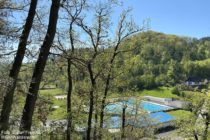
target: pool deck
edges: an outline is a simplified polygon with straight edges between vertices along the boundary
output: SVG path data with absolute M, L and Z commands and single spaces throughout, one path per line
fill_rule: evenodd
M 183 101 L 178 100 L 174 100 L 170 98 L 161 98 L 150 96 L 144 96 L 144 100 L 145 98 L 146 100 L 161 104 L 172 107 L 175 109 L 185 108 L 183 107 L 185 107 L 187 103 Z
M 116 102 L 120 100 L 135 99 L 141 100 L 145 100 L 153 102 L 161 105 L 165 105 L 173 108 L 176 109 L 184 108 L 186 106 L 187 102 L 182 101 L 178 100 L 176 100 L 169 98 L 162 98 L 150 96 L 144 96 L 142 97 L 125 97 L 121 98 L 123 97 L 109 99 L 108 98 L 107 103 L 111 103 Z

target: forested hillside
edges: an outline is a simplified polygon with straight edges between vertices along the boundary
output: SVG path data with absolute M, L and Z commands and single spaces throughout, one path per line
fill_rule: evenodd
M 169 35 L 152 31 L 147 32 L 139 33 L 131 37 L 124 42 L 119 52 L 120 52 L 116 60 L 115 73 L 119 74 L 114 76 L 114 80 L 115 85 L 114 89 L 118 91 L 125 90 L 135 90 L 150 89 L 165 85 L 171 86 L 185 82 L 188 78 L 193 77 L 198 77 L 204 80 L 209 79 L 210 75 L 210 41 L 208 38 L 196 39 L 197 38 L 184 37 L 173 35 Z M 64 88 L 66 83 L 63 76 L 65 69 L 61 66 L 66 66 L 59 57 L 53 57 L 48 64 L 44 78 L 44 79 L 48 79 L 48 83 L 57 81 L 57 83 L 60 87 Z M 86 72 L 81 69 L 80 68 L 79 73 L 75 72 L 76 80 L 84 80 Z M 86 48 L 78 50 L 80 56 L 86 56 L 91 55 L 91 49 Z M 107 60 L 104 54 L 104 57 L 102 65 L 106 63 Z M 107 48 L 105 51 L 109 52 L 111 48 Z M 53 71 L 57 71 L 57 75 L 52 72 Z M 57 68 L 58 70 L 52 69 Z M 45 86 L 44 80 L 43 83 Z M 50 75 L 53 74 L 54 76 Z
M 120 77 L 129 80 L 129 89 L 135 88 L 139 89 L 146 88 L 152 88 L 163 85 L 172 85 L 186 81 L 190 77 L 199 77 L 203 79 L 208 79 L 210 76 L 209 70 L 210 72 L 210 42 L 207 38 L 199 39 L 186 37 L 182 37 L 173 35 L 166 35 L 166 34 L 149 31 L 150 32 L 144 32 L 136 35 L 127 41 L 123 44 L 125 49 L 130 48 L 131 52 L 121 54 L 120 60 L 126 70 L 124 74 Z

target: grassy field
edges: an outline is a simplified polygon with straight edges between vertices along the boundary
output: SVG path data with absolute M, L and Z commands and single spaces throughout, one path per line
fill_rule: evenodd
M 48 119 L 51 120 L 55 120 L 66 119 L 67 117 L 66 107 L 60 107 L 60 108 L 53 111 L 49 114 Z
M 144 90 L 140 92 L 139 93 L 140 96 L 151 96 L 163 98 L 178 98 L 176 99 L 180 98 L 178 96 L 171 93 L 172 88 L 168 87 L 161 87 L 151 90 Z
M 166 112 L 169 114 L 175 117 L 176 119 L 189 117 L 192 113 L 188 111 L 182 110 L 174 110 L 176 111 L 172 111 Z
M 57 88 L 53 89 L 49 89 L 39 90 L 39 94 L 42 96 L 44 96 L 49 97 L 53 104 L 51 105 L 54 106 L 59 106 L 59 108 L 57 109 L 53 109 L 55 110 L 51 111 L 48 117 L 49 120 L 55 120 L 62 119 L 66 118 L 67 113 L 66 110 L 66 102 L 65 98 L 64 100 L 57 100 L 52 96 L 58 95 L 62 95 L 67 93 L 64 90 Z
M 159 88 L 148 90 L 144 90 L 136 92 L 120 93 L 122 94 L 116 93 L 111 93 L 109 96 L 109 98 L 113 98 L 120 97 L 125 96 L 123 97 L 139 96 L 139 97 L 146 96 L 151 96 L 163 98 L 174 98 L 178 99 L 181 97 L 178 97 L 178 96 L 171 93 L 172 88 L 170 87 L 159 87 Z
M 43 96 L 47 96 L 51 95 L 52 96 L 57 95 L 66 94 L 66 92 L 64 90 L 57 88 L 53 89 L 49 89 L 39 90 L 40 94 L 41 95 Z

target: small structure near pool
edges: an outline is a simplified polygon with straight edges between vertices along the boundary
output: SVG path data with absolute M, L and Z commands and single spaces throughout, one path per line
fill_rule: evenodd
M 206 85 L 207 82 L 208 84 L 208 80 L 207 79 L 203 79 L 199 77 L 189 77 L 185 83 L 185 85 L 190 86 L 201 86 Z
M 67 98 L 67 95 L 57 95 L 53 97 L 56 98 L 58 100 L 63 100 Z
M 57 109 L 61 107 L 59 106 L 56 105 L 52 106 L 52 109 Z

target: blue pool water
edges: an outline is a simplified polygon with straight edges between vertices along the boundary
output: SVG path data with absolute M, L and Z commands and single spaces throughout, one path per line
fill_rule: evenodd
M 171 109 L 173 108 L 164 105 L 160 105 L 155 103 L 143 101 L 140 103 L 140 107 L 149 112 L 155 112 L 167 110 Z
M 166 113 L 162 112 L 157 112 L 155 113 L 151 113 L 150 116 L 153 120 L 154 118 L 154 122 L 155 121 L 158 123 L 162 123 L 167 122 L 175 119 L 174 118 L 174 117 Z
M 122 114 L 122 109 L 125 104 L 121 102 L 115 102 L 117 103 L 107 105 L 105 108 L 105 112 L 107 113 L 114 114 Z M 130 114 L 134 114 L 134 109 L 132 108 L 126 108 L 126 113 Z
M 136 103 L 135 100 L 131 99 L 128 100 L 119 102 L 111 103 L 113 104 L 108 104 L 105 108 L 105 110 L 107 113 L 118 114 L 122 113 L 122 109 L 125 104 L 127 106 L 126 111 L 126 113 L 132 114 L 136 114 L 135 113 L 136 108 L 135 110 Z M 148 112 L 155 112 L 167 110 L 172 109 L 171 107 L 167 106 L 154 103 L 146 101 L 141 101 L 139 104 L 139 108 L 138 110 L 142 109 Z
M 121 117 L 119 116 L 111 116 L 110 119 L 106 120 L 104 124 L 104 127 L 107 128 L 114 129 L 122 127 L 121 126 Z
M 115 102 L 117 103 L 107 105 L 105 108 L 105 112 L 109 113 L 120 114 L 122 111 L 122 104 L 119 102 Z
M 138 120 L 134 122 L 134 120 L 130 120 L 126 122 L 126 124 L 133 125 L 137 127 L 148 125 L 150 125 L 162 123 L 168 122 L 174 120 L 174 119 L 175 118 L 170 115 L 164 112 L 154 112 L 156 113 L 152 113 L 148 114 L 147 119 L 151 119 L 150 120 L 149 124 L 145 124 L 148 123 L 148 120 L 145 119 L 147 118 L 142 117 L 138 118 Z M 121 117 L 119 116 L 111 116 L 110 119 L 109 119 L 105 122 L 104 127 L 113 129 L 120 128 L 121 126 Z

